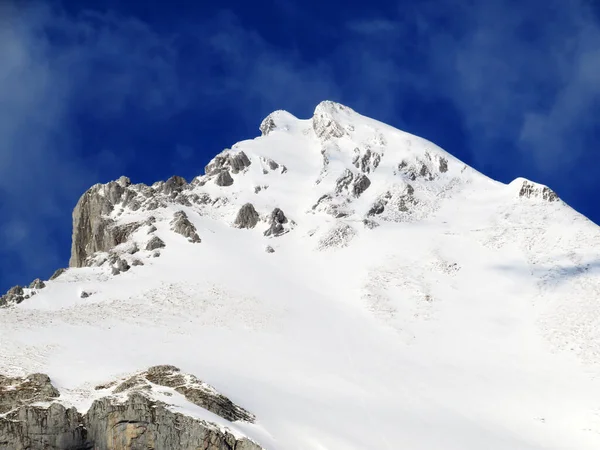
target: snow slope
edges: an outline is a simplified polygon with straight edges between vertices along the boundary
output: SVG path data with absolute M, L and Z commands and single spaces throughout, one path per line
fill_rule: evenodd
M 172 202 L 155 209 L 114 208 L 112 219 L 124 224 L 155 217 L 156 234 L 167 244 L 156 258 L 153 251 L 121 252 L 124 259 L 140 258 L 144 264 L 112 276 L 109 263 L 70 269 L 23 303 L 0 310 L 0 372 L 11 376 L 44 371 L 62 393 L 61 401 L 85 410 L 98 394 L 93 386 L 159 364 L 172 364 L 199 377 L 257 416 L 256 424 L 240 424 L 237 429 L 269 449 L 303 450 L 398 449 L 424 450 L 517 449 L 583 450 L 600 448 L 600 229 L 554 196 L 547 188 L 519 178 L 507 186 L 489 179 L 432 144 L 331 102 L 319 103 L 311 120 L 300 120 L 283 111 L 274 112 L 261 124 L 262 137 L 237 143 L 220 156 L 246 154 L 251 164 L 231 176 L 233 184 L 220 186 L 211 172 L 192 180 L 185 193 L 205 199 L 188 205 Z M 170 221 L 178 210 L 184 210 L 203 242 L 194 244 L 170 230 Z M 256 227 L 245 230 L 234 225 L 239 208 L 250 202 L 261 216 Z M 276 206 L 288 219 L 280 236 L 263 236 Z M 149 236 L 144 227 L 130 237 L 142 249 Z

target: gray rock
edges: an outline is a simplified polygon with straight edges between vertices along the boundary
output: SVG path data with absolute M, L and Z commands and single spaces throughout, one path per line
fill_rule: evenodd
M 143 266 L 144 264 L 141 260 L 137 259 L 134 259 L 132 263 L 132 266 Z
M 242 450 L 261 450 L 260 446 L 246 438 L 238 439 L 233 435 L 208 422 L 170 411 L 164 402 L 153 401 L 141 392 L 130 392 L 125 402 L 121 403 L 107 397 L 94 402 L 84 417 L 84 421 L 87 432 L 87 443 L 95 450 L 141 450 L 145 449 L 164 450 L 180 449 L 185 450 Z
M 121 272 L 125 272 L 129 270 L 130 268 L 129 264 L 128 263 L 125 259 L 119 259 L 116 264 L 116 268 Z
M 0 450 L 78 450 L 93 449 L 87 439 L 87 431 L 83 424 L 83 417 L 73 408 L 67 409 L 62 404 L 54 403 L 47 408 L 31 406 L 23 406 L 5 416 L 0 418 Z
M 0 414 L 4 414 L 23 405 L 38 402 L 46 402 L 52 400 L 60 395 L 51 383 L 49 377 L 44 374 L 36 373 L 24 378 L 17 377 L 13 378 L 0 375 Z
M 65 273 L 67 269 L 65 268 L 60 268 L 56 270 L 50 278 L 49 280 L 54 280 L 56 279 L 64 273 Z
M 129 186 L 130 182 L 127 178 L 123 177 L 118 181 L 114 181 L 103 185 L 97 184 L 84 193 L 78 202 L 73 212 L 73 228 L 71 257 L 69 263 L 69 267 L 82 267 L 86 265 L 86 259 L 98 251 L 108 251 L 114 247 L 126 241 L 131 234 L 140 224 L 130 224 L 122 226 L 116 226 L 113 220 L 107 217 L 119 203 L 126 204 L 137 195 Z
M 228 170 L 221 170 L 215 179 L 215 184 L 219 186 L 225 187 L 230 186 L 232 185 L 234 181 L 230 174 Z
M 9 289 L 6 294 L 0 297 L 0 306 L 7 306 L 13 304 L 18 304 L 25 300 L 25 299 L 30 297 L 24 295 L 24 291 L 22 287 L 17 285 Z
M 269 253 L 274 253 L 275 251 L 272 246 L 267 246 L 265 249 L 266 252 Z
M 446 158 L 440 157 L 439 162 L 439 171 L 442 173 L 444 173 L 448 171 L 448 161 Z
M 282 224 L 288 223 L 288 221 L 283 211 L 279 208 L 275 208 L 272 212 L 270 216 L 270 225 L 268 229 L 264 232 L 264 236 L 273 236 L 277 237 L 285 233 L 286 231 Z
M 231 170 L 231 172 L 235 174 L 243 170 L 251 165 L 251 162 L 245 153 L 242 151 L 234 153 L 230 150 L 225 150 L 215 157 L 205 168 L 205 175 L 218 175 L 224 170 Z
M 165 194 L 171 194 L 176 192 L 180 192 L 187 187 L 188 183 L 183 177 L 178 176 L 174 176 L 170 178 L 162 185 L 161 190 Z
M 46 285 L 45 284 L 41 279 L 37 278 L 30 283 L 29 288 L 32 289 L 41 289 L 45 288 Z
M 371 184 L 370 180 L 367 176 L 362 174 L 358 174 L 355 179 L 353 185 L 353 194 L 355 197 L 359 197 L 362 193 L 368 189 Z
M 336 193 L 341 193 L 344 189 L 348 189 L 354 179 L 354 176 L 352 172 L 348 169 L 346 169 L 342 175 L 336 180 Z
M 80 295 L 80 298 L 87 298 L 91 296 L 91 293 L 84 291 L 82 291 Z
M 261 123 L 259 128 L 262 136 L 266 136 L 272 131 L 276 128 L 276 124 L 272 115 L 268 115 Z
M 238 228 L 249 229 L 254 228 L 257 224 L 259 220 L 259 214 L 251 203 L 245 203 L 240 209 L 234 222 L 234 226 Z
M 175 213 L 172 221 L 171 222 L 171 228 L 172 230 L 188 239 L 189 242 L 196 243 L 200 243 L 201 240 L 197 233 L 195 226 L 190 222 L 186 213 L 182 210 Z
M 540 198 L 545 201 L 552 202 L 560 200 L 557 194 L 552 190 L 546 186 L 537 186 L 530 182 L 524 181 L 521 188 L 519 192 L 519 197 L 532 198 Z
M 171 411 L 165 403 L 153 400 L 148 395 L 149 390 L 139 389 L 138 383 L 153 383 L 175 389 L 200 406 L 207 406 L 229 420 L 243 420 L 254 421 L 254 416 L 231 402 L 212 388 L 189 375 L 185 377 L 179 373 L 178 369 L 171 366 L 157 366 L 138 376 L 135 382 L 130 383 L 125 391 L 127 395 L 125 401 L 109 396 L 94 401 L 86 414 L 82 415 L 74 408 L 68 409 L 56 401 L 46 407 L 31 405 L 36 402 L 49 402 L 55 400 L 59 394 L 45 374 L 35 374 L 23 379 L 0 377 L 0 415 L 0 446 L 0 450 L 174 450 L 263 450 L 258 444 L 246 438 L 237 438 L 226 430 L 212 423 Z M 115 385 L 111 383 L 100 388 L 108 389 Z
M 164 242 L 164 241 L 157 236 L 153 236 L 147 244 L 146 246 L 146 250 L 150 250 L 149 251 L 161 248 L 163 248 L 166 246 Z

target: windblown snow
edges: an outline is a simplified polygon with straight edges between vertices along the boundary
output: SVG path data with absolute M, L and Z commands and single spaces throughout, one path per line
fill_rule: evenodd
M 549 188 L 520 178 L 507 185 L 488 179 L 430 142 L 361 115 L 342 105 L 323 101 L 309 120 L 301 120 L 284 111 L 273 112 L 260 124 L 262 136 L 238 143 L 218 155 L 195 180 L 173 179 L 150 186 L 131 184 L 128 179 L 93 187 L 89 197 L 108 199 L 110 208 L 97 210 L 98 229 L 81 228 L 73 265 L 57 278 L 4 297 L 8 307 L 0 309 L 0 373 L 13 376 L 45 372 L 61 393 L 60 401 L 84 411 L 99 394 L 94 386 L 162 364 L 171 364 L 207 383 L 256 415 L 256 421 L 233 427 L 267 449 L 300 450 L 410 449 L 415 450 L 596 450 L 600 448 L 600 228 L 562 202 Z M 189 405 L 173 400 L 173 407 L 184 411 Z

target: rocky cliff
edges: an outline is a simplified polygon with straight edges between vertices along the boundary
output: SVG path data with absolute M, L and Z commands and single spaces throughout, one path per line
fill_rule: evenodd
M 254 416 L 193 376 L 180 373 L 179 369 L 172 366 L 156 366 L 125 380 L 120 380 L 96 388 L 104 395 L 92 403 L 88 411 L 82 414 L 72 407 L 62 406 L 59 392 L 52 385 L 46 375 L 36 374 L 23 378 L 0 377 L 0 450 L 149 450 L 196 449 L 211 450 L 262 450 L 259 445 L 246 438 L 233 433 L 225 426 L 174 411 L 168 402 L 156 400 L 156 393 L 166 399 L 180 395 L 188 402 L 211 413 L 227 422 L 243 421 L 250 423 L 254 422 Z

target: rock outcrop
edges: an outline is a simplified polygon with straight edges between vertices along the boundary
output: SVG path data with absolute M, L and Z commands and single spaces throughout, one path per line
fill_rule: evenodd
M 551 202 L 558 201 L 559 199 L 558 195 L 552 190 L 546 186 L 536 184 L 525 180 L 522 184 L 519 194 L 520 197 L 531 198 L 539 198 L 545 201 Z
M 260 446 L 247 438 L 234 436 L 225 426 L 199 419 L 174 411 L 170 404 L 153 397 L 154 385 L 170 388 L 183 395 L 190 401 L 230 421 L 254 421 L 254 416 L 193 376 L 181 373 L 174 366 L 156 366 L 121 383 L 113 383 L 97 388 L 110 391 L 106 396 L 94 401 L 87 413 L 81 414 L 74 408 L 67 408 L 57 401 L 59 394 L 45 374 L 35 374 L 23 379 L 0 377 L 0 415 L 0 446 L 0 450 L 139 450 L 143 449 L 166 450 L 178 449 L 187 450 L 262 450 Z M 47 406 L 39 402 L 53 402 Z
M 254 207 L 251 203 L 245 203 L 240 209 L 234 222 L 234 226 L 238 228 L 246 229 L 250 229 L 255 227 L 258 222 L 260 217 L 258 213 Z
M 197 233 L 195 226 L 190 222 L 188 216 L 184 211 L 180 210 L 174 214 L 174 217 L 171 223 L 172 230 L 177 233 L 188 239 L 189 242 L 194 243 L 200 243 L 201 240 Z
M 276 237 L 285 234 L 286 230 L 283 225 L 289 222 L 283 211 L 279 208 L 275 208 L 271 213 L 269 222 L 270 224 L 269 228 L 264 232 L 264 236 L 272 236 Z

